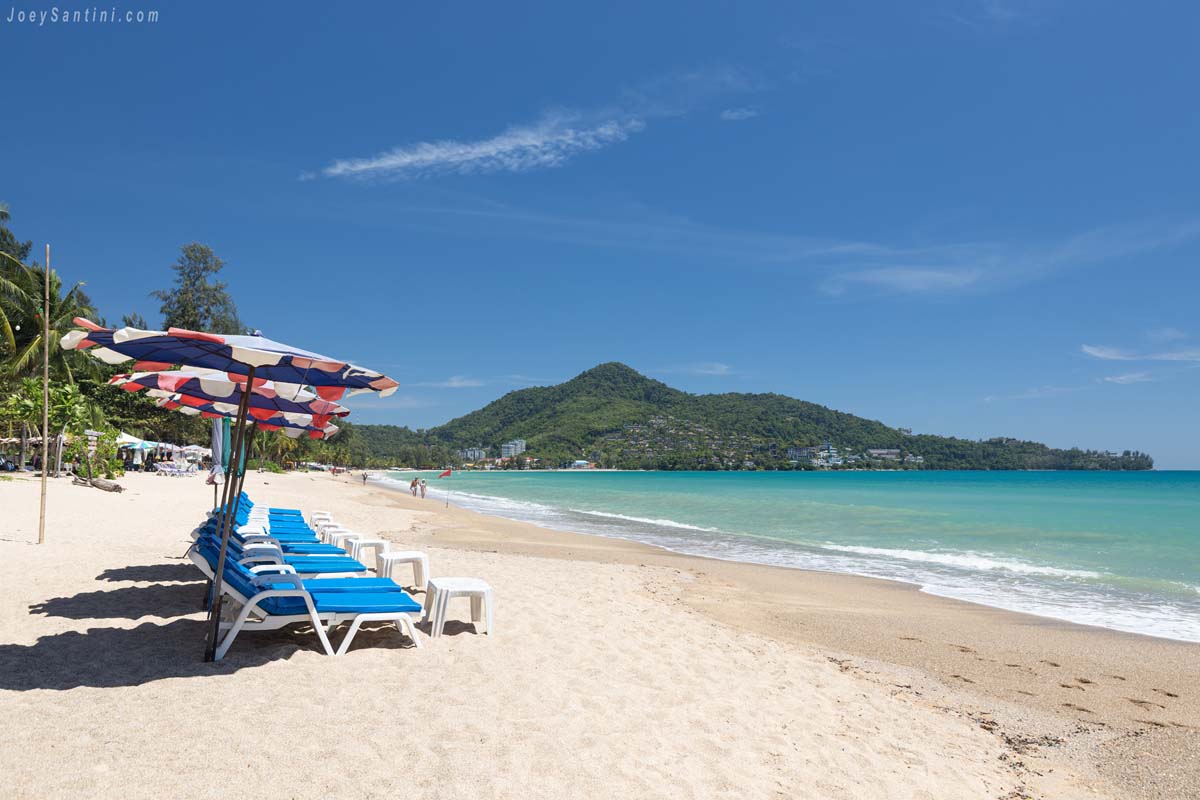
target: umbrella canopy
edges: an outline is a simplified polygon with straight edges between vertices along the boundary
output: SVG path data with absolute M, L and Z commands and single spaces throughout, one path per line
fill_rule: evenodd
M 328 417 L 300 414 L 281 414 L 264 420 L 255 420 L 256 427 L 260 430 L 280 430 L 286 435 L 292 438 L 328 439 L 333 437 L 340 429 L 329 422 Z M 156 402 L 157 406 L 192 416 L 198 415 L 214 419 L 225 417 L 236 418 L 238 411 L 236 407 L 229 408 L 226 404 L 207 403 L 199 406 L 180 402 L 177 395 L 159 398 Z
M 190 371 L 189 370 L 120 374 L 109 380 L 110 384 L 131 392 L 146 390 L 148 395 L 155 397 L 177 396 L 181 403 L 202 407 L 208 403 L 224 404 L 235 410 L 240 402 L 247 383 L 246 379 L 232 380 L 226 374 L 206 370 Z M 249 416 L 263 421 L 279 414 L 301 414 L 321 416 L 327 418 L 334 416 L 344 417 L 350 413 L 348 408 L 321 398 L 297 385 L 255 380 L 249 401 Z
M 121 446 L 140 444 L 143 440 L 123 432 L 120 432 L 116 439 L 116 445 Z
M 228 336 L 184 330 L 150 331 L 133 328 L 108 329 L 81 317 L 74 320 L 82 329 L 69 332 L 60 339 L 63 349 L 86 351 L 107 364 L 135 362 L 134 370 L 147 372 L 169 370 L 176 366 L 225 372 L 230 381 L 257 384 L 264 381 L 313 387 L 317 397 L 330 402 L 365 391 L 385 396 L 394 392 L 399 384 L 378 372 L 257 336 Z M 229 539 L 244 479 L 245 434 L 252 392 L 243 392 L 233 412 L 236 416 L 231 453 L 230 479 L 226 481 L 221 520 L 221 545 L 212 585 L 205 659 L 214 661 L 223 599 L 222 586 Z M 302 426 L 284 416 L 274 416 L 260 423 L 263 427 L 293 429 L 316 438 L 327 438 L 336 432 L 336 426 L 315 424 Z M 174 408 L 212 416 L 225 416 L 215 402 L 211 411 L 184 404 L 179 400 L 167 397 L 158 401 Z M 234 404 L 223 402 L 219 405 L 228 407 Z M 310 424 L 321 421 L 312 417 Z
M 261 336 L 219 335 L 173 328 L 167 331 L 150 331 L 133 328 L 108 329 L 83 318 L 75 318 L 75 323 L 85 330 L 72 330 L 62 337 L 61 346 L 69 350 L 84 350 L 105 363 L 116 364 L 134 361 L 139 371 L 167 370 L 177 365 L 226 372 L 232 380 L 252 373 L 256 380 L 269 380 L 282 383 L 311 386 L 322 399 L 332 401 L 363 392 L 375 392 L 385 396 L 395 391 L 397 382 L 375 371 L 280 343 Z

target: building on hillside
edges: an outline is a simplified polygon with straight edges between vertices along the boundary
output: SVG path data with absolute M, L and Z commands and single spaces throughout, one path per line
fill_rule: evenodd
M 898 460 L 900 457 L 900 449 L 867 449 L 867 455 L 872 458 L 877 459 Z
M 487 457 L 487 452 L 486 448 L 478 447 L 470 447 L 458 451 L 459 456 L 463 461 L 473 462 L 484 461 Z
M 590 469 L 594 468 L 593 463 L 586 460 L 579 459 L 581 460 L 575 460 L 571 465 L 571 469 Z
M 526 448 L 526 441 L 523 439 L 515 439 L 501 445 L 501 456 L 505 458 L 517 456 L 525 452 Z
M 797 461 L 802 460 L 810 460 L 818 455 L 818 448 L 809 446 L 801 447 L 792 446 L 787 448 L 787 455 L 788 459 Z

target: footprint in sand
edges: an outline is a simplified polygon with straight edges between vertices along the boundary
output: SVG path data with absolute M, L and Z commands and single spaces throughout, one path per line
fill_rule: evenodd
M 1087 685 L 1094 684 L 1094 681 L 1089 679 L 1080 677 L 1076 677 L 1075 680 L 1077 683 Z
M 1164 705 L 1151 701 L 1127 697 L 1126 699 L 1130 702 L 1142 708 L 1152 708 L 1165 709 Z
M 1109 675 L 1108 677 L 1118 680 L 1124 681 L 1128 680 L 1124 677 L 1119 675 Z
M 1060 667 L 1061 665 L 1057 662 L 1052 661 L 1048 660 L 1042 660 L 1038 663 L 1046 664 L 1052 667 Z
M 1073 684 L 1061 683 L 1059 687 L 1066 689 L 1070 689 L 1082 691 L 1085 691 L 1082 686 L 1080 686 Z
M 1064 703 L 1063 706 L 1070 709 L 1084 713 L 1093 714 L 1093 711 L 1084 707 L 1071 703 Z
M 975 683 L 975 681 L 969 678 L 959 674 L 952 674 L 950 677 L 960 680 L 966 683 Z
M 963 645 L 951 643 L 952 644 L 948 645 L 962 653 L 975 653 L 976 651 L 969 647 Z
M 1168 691 L 1156 688 L 1155 687 L 1152 691 L 1171 698 L 1178 698 L 1179 694 Z
M 898 636 L 899 640 L 906 641 L 921 642 L 924 641 L 916 637 L 901 636 L 903 637 L 899 637 Z
M 1030 697 L 1037 696 L 1032 692 L 1024 690 L 1015 690 L 1020 694 L 1030 696 L 1032 696 Z

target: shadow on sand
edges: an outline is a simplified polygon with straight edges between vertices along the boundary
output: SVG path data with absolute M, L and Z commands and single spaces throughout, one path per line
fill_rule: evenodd
M 30 607 L 30 613 L 73 619 L 126 619 L 137 620 L 147 616 L 169 618 L 189 615 L 201 610 L 204 603 L 206 584 L 167 584 L 122 588 L 82 593 L 69 597 L 53 598 Z
M 104 571 L 97 580 L 171 581 L 148 586 L 123 587 L 56 598 L 31 606 L 30 613 L 77 620 L 108 619 L 140 620 L 144 617 L 179 618 L 164 624 L 146 622 L 133 628 L 95 627 L 83 632 L 71 631 L 43 636 L 33 645 L 0 644 L 0 690 L 26 691 L 36 689 L 64 690 L 80 687 L 101 688 L 138 685 L 169 678 L 222 675 L 280 660 L 303 651 L 319 651 L 320 645 L 309 624 L 297 624 L 280 631 L 242 633 L 227 656 L 219 663 L 203 662 L 206 625 L 201 608 L 206 584 L 190 564 L 136 566 Z M 370 648 L 388 650 L 410 648 L 412 644 L 389 624 L 361 629 L 349 652 Z M 344 626 L 330 635 L 336 647 L 345 631 Z M 447 624 L 447 634 L 455 631 Z
M 81 687 L 106 688 L 140 685 L 169 678 L 227 675 L 274 661 L 285 660 L 300 651 L 320 652 L 318 640 L 308 625 L 296 625 L 280 631 L 242 634 L 226 658 L 216 663 L 204 663 L 205 621 L 201 619 L 181 619 L 162 625 L 147 622 L 133 628 L 93 628 L 83 633 L 72 631 L 45 636 L 32 645 L 0 645 L 0 690 L 28 691 L 37 689 L 66 690 Z M 364 649 L 387 650 L 411 649 L 412 645 L 389 625 L 360 631 L 349 653 Z M 336 646 L 345 630 L 344 625 L 331 636 Z
M 121 582 L 125 581 L 134 582 L 162 582 L 195 583 L 205 581 L 197 569 L 189 562 L 183 563 L 130 566 L 106 570 L 96 577 L 98 581 Z

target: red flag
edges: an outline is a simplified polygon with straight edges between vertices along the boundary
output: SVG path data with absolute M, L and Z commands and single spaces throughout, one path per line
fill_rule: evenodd
M 452 469 L 448 469 L 436 477 L 441 478 L 442 478 L 451 476 L 452 472 Z

